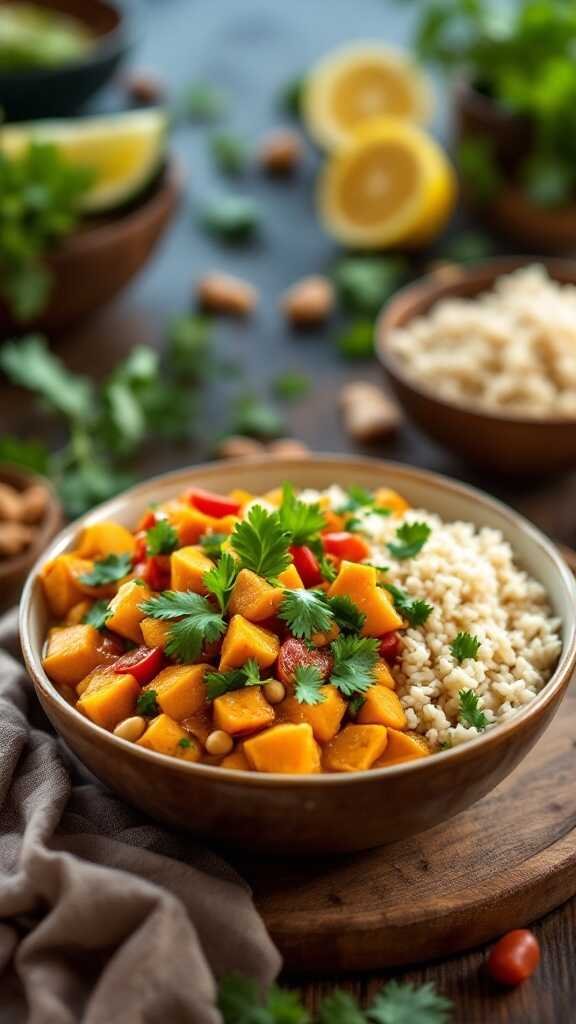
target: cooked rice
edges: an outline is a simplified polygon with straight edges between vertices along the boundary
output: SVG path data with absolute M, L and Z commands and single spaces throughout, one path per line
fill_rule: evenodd
M 415 318 L 404 328 L 391 332 L 388 344 L 407 374 L 448 401 L 491 411 L 537 418 L 576 418 L 576 287 L 553 281 L 542 266 L 534 265 L 498 278 L 493 289 L 473 299 L 447 299 L 439 301 L 426 316 Z
M 479 705 L 492 725 L 505 721 L 534 698 L 550 678 L 561 651 L 560 620 L 552 616 L 545 588 L 515 565 L 512 549 L 499 530 L 458 521 L 445 524 L 440 517 L 423 510 L 409 510 L 405 515 L 384 517 L 374 514 L 365 515 L 364 528 L 374 544 L 370 562 L 389 567 L 387 578 L 416 598 L 424 598 L 434 609 L 423 626 L 402 632 L 400 658 L 392 669 L 410 729 L 422 733 L 433 747 L 459 744 L 477 735 L 477 729 L 458 723 L 459 690 L 473 690 L 480 699 Z M 402 561 L 394 559 L 386 546 L 403 522 L 425 521 L 433 530 L 418 556 Z M 476 658 L 457 663 L 449 647 L 459 631 L 467 631 L 482 641 Z M 328 491 L 335 509 L 343 504 L 347 495 L 337 486 Z M 309 491 L 302 496 L 313 500 L 316 492 Z

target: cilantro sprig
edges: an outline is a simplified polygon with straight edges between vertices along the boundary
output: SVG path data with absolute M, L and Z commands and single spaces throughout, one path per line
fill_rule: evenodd
M 95 561 L 91 571 L 80 576 L 79 580 L 82 584 L 93 587 L 98 587 L 117 582 L 127 576 L 130 572 L 132 568 L 132 557 L 127 553 L 121 554 L 111 554 L 102 559 Z
M 318 503 L 307 503 L 296 497 L 293 487 L 285 482 L 282 492 L 282 500 L 278 512 L 281 525 L 290 536 L 292 545 L 298 546 L 307 545 L 318 536 L 326 524 L 326 518 Z
M 238 556 L 240 567 L 249 569 L 266 579 L 275 579 L 292 561 L 289 551 L 291 537 L 282 524 L 277 511 L 271 512 L 256 504 L 250 509 L 247 518 L 237 523 L 231 536 L 231 545 Z
M 452 654 L 457 661 L 461 662 L 467 659 L 476 659 L 481 642 L 476 636 L 464 631 L 465 632 L 459 632 L 450 645 L 450 649 Z
M 166 554 L 171 554 L 179 545 L 179 536 L 177 531 L 173 525 L 166 519 L 160 519 L 151 527 L 146 532 L 146 547 L 148 555 L 153 556 Z
M 479 706 L 479 698 L 472 690 L 461 689 L 458 694 L 459 704 L 459 709 L 458 716 L 460 723 L 466 726 L 475 728 L 479 731 L 484 731 L 489 724 L 489 720 Z
M 422 549 L 431 534 L 431 529 L 429 525 L 423 522 L 412 522 L 410 523 L 404 523 L 396 530 L 396 540 L 387 544 L 388 549 L 393 556 L 400 560 L 405 560 L 416 556 Z
M 278 614 L 281 619 L 287 623 L 294 637 L 309 639 L 316 633 L 324 632 L 330 629 L 334 622 L 334 615 L 327 597 L 322 591 L 299 589 L 294 590 L 286 590 Z
M 358 694 L 364 694 L 375 681 L 374 668 L 379 658 L 379 642 L 376 638 L 364 637 L 351 634 L 338 636 L 330 645 L 334 661 L 330 682 L 339 689 L 344 696 L 348 697 Z
M 240 570 L 238 562 L 230 553 L 225 552 L 213 568 L 204 574 L 203 581 L 205 587 L 216 599 L 223 614 L 227 607 L 230 595 Z
M 200 544 L 204 552 L 208 557 L 215 558 L 219 558 L 222 553 L 222 545 L 227 539 L 228 535 L 223 533 L 215 532 L 210 532 L 200 536 Z
M 326 700 L 326 695 L 321 692 L 321 688 L 325 683 L 318 668 L 314 665 L 298 665 L 294 671 L 294 675 L 295 687 L 294 694 L 298 702 L 310 705 L 315 705 L 322 703 Z
M 83 622 L 92 626 L 101 632 L 105 628 L 107 620 L 111 614 L 108 601 L 104 600 L 99 600 L 94 603 L 83 618 Z
M 391 595 L 396 609 L 403 617 L 407 619 L 410 625 L 415 628 L 424 624 L 433 610 L 432 606 L 422 599 L 412 598 L 404 591 L 400 588 L 393 584 L 385 583 L 384 587 Z
M 329 605 L 334 617 L 334 621 L 344 632 L 360 632 L 366 620 L 366 615 L 359 609 L 348 595 L 337 595 L 328 599 Z
M 143 602 L 139 608 L 148 616 L 163 621 L 169 621 L 173 623 L 168 631 L 165 649 L 167 654 L 183 662 L 195 662 L 200 657 L 204 644 L 216 642 L 226 631 L 226 623 L 221 614 L 217 612 L 205 597 L 191 592 L 166 591 Z
M 248 659 L 242 667 L 221 672 L 211 671 L 204 674 L 204 681 L 206 688 L 206 697 L 210 701 L 228 692 L 240 689 L 249 686 L 261 684 L 260 668 L 255 659 Z

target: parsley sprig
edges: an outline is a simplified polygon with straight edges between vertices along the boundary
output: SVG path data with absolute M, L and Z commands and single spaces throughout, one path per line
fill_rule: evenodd
M 195 662 L 200 657 L 204 644 L 216 642 L 226 631 L 226 623 L 221 614 L 217 612 L 205 597 L 191 592 L 166 591 L 143 602 L 139 607 L 146 615 L 159 620 L 173 622 L 168 632 L 165 649 L 167 654 L 183 662 Z
M 130 572 L 132 568 L 132 557 L 127 553 L 121 554 L 111 554 L 102 559 L 95 561 L 91 571 L 80 576 L 79 580 L 82 584 L 93 587 L 103 586 L 112 583 L 117 582 L 127 576 Z
M 479 706 L 479 697 L 471 690 L 461 689 L 458 694 L 459 702 L 459 710 L 458 715 L 460 723 L 466 726 L 475 728 L 479 731 L 484 731 L 489 723 L 489 720 Z
M 322 703 L 326 700 L 326 695 L 321 692 L 321 688 L 325 683 L 318 668 L 314 665 L 298 665 L 294 671 L 294 675 L 295 687 L 294 694 L 298 702 L 310 705 L 315 705 Z
M 242 667 L 220 672 L 207 672 L 204 677 L 204 682 L 206 686 L 206 696 L 208 700 L 213 700 L 225 693 L 243 688 L 247 686 L 258 685 L 262 682 L 260 675 L 260 668 L 255 659 L 248 659 Z
M 433 610 L 432 606 L 422 599 L 412 598 L 404 591 L 400 588 L 393 584 L 385 583 L 384 587 L 391 595 L 396 609 L 409 623 L 414 628 L 424 624 Z
M 350 634 L 337 637 L 330 646 L 334 661 L 330 682 L 339 689 L 344 696 L 348 697 L 358 694 L 364 694 L 375 681 L 374 668 L 379 658 L 379 639 Z
M 292 561 L 289 551 L 291 539 L 281 522 L 277 511 L 271 512 L 256 504 L 250 509 L 247 518 L 237 523 L 231 536 L 231 546 L 238 555 L 240 567 L 249 569 L 259 575 L 268 579 L 275 579 Z
M 216 599 L 222 612 L 226 610 L 231 592 L 239 572 L 239 563 L 230 553 L 224 552 L 215 567 L 204 574 L 203 581 L 205 587 Z
M 459 632 L 450 645 L 450 649 L 455 659 L 459 662 L 469 659 L 476 659 L 481 642 L 477 637 L 467 632 Z
M 396 531 L 396 541 L 389 542 L 387 546 L 391 554 L 396 558 L 400 560 L 405 560 L 416 556 L 422 549 L 431 534 L 431 529 L 429 525 L 423 522 L 403 523 Z
M 172 553 L 179 545 L 179 536 L 177 531 L 173 525 L 166 519 L 160 519 L 151 527 L 146 532 L 146 546 L 148 555 L 152 556 L 165 555 Z

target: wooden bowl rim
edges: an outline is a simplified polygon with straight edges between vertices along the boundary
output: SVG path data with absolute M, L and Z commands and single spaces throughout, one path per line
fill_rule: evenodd
M 40 485 L 44 487 L 48 495 L 48 502 L 44 518 L 40 525 L 36 539 L 23 553 L 11 559 L 5 560 L 0 560 L 0 584 L 9 577 L 15 577 L 22 575 L 34 565 L 43 554 L 45 547 L 54 537 L 55 532 L 61 525 L 63 518 L 63 511 L 61 503 L 50 480 L 42 475 L 7 462 L 1 462 L 0 467 L 0 482 L 10 484 L 16 481 L 27 486 Z
M 457 266 L 458 277 L 444 282 L 433 272 L 426 274 L 397 291 L 378 316 L 375 327 L 375 353 L 386 372 L 391 378 L 397 380 L 408 390 L 435 406 L 451 412 L 456 412 L 478 423 L 489 421 L 503 427 L 513 425 L 528 429 L 566 428 L 573 430 L 576 426 L 576 417 L 528 417 L 515 413 L 506 414 L 471 408 L 438 396 L 431 386 L 418 382 L 405 369 L 387 344 L 387 335 L 398 326 L 396 321 L 400 309 L 407 304 L 425 302 L 427 312 L 438 302 L 446 298 L 459 297 L 458 287 L 465 283 L 472 283 L 481 275 L 477 296 L 489 290 L 499 276 L 532 265 L 542 265 L 555 280 L 576 285 L 576 260 L 570 258 L 552 257 L 506 256 L 478 261 L 471 266 Z M 403 326 L 410 322 L 412 316 L 404 321 Z M 416 315 L 423 315 L 424 309 Z
M 40 567 L 59 551 L 65 549 L 88 521 L 93 521 L 94 513 L 101 517 L 119 500 L 126 502 L 154 490 L 157 484 L 173 484 L 175 493 L 199 477 L 206 487 L 223 472 L 238 470 L 240 485 L 247 460 L 225 460 L 187 467 L 150 478 L 96 507 L 61 531 L 31 569 L 23 590 L 19 618 L 20 638 L 25 664 L 35 686 L 50 704 L 56 705 L 88 742 L 95 741 L 131 753 L 135 758 L 166 766 L 192 780 L 196 776 L 229 782 L 239 786 L 283 788 L 339 787 L 426 771 L 430 759 L 424 758 L 398 765 L 349 773 L 317 774 L 294 776 L 278 773 L 258 773 L 182 761 L 138 746 L 101 729 L 65 701 L 48 678 L 41 665 L 41 650 L 35 650 L 28 629 L 29 614 L 39 592 L 35 585 Z M 334 471 L 336 481 L 339 469 L 345 467 L 352 471 L 377 467 L 379 471 L 392 471 L 408 480 L 415 479 L 433 488 L 471 499 L 496 511 L 513 527 L 521 530 L 553 565 L 571 601 L 572 612 L 567 642 L 563 645 L 558 664 L 550 679 L 533 699 L 510 719 L 484 734 L 443 752 L 441 756 L 459 762 L 474 759 L 481 748 L 504 743 L 525 721 L 539 717 L 576 670 L 576 580 L 556 547 L 536 526 L 505 504 L 477 489 L 430 471 L 385 460 L 318 453 L 307 459 L 278 459 L 257 456 L 249 461 L 252 469 L 277 465 L 279 477 L 285 479 L 304 464 L 321 466 Z

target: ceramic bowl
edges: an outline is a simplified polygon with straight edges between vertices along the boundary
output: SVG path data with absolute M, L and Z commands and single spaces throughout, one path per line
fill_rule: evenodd
M 305 853 L 338 852 L 372 847 L 422 832 L 468 807 L 496 786 L 526 755 L 557 710 L 576 664 L 576 586 L 570 571 L 553 545 L 521 516 L 478 491 L 418 469 L 362 458 L 315 456 L 307 460 L 259 459 L 194 467 L 148 481 L 101 506 L 63 532 L 45 553 L 45 560 L 68 550 L 84 524 L 113 518 L 131 526 L 151 502 L 162 502 L 195 485 L 226 492 L 237 486 L 260 494 L 289 479 L 298 487 L 323 488 L 334 482 L 371 488 L 384 485 L 398 489 L 415 507 L 425 507 L 448 519 L 461 519 L 500 529 L 513 546 L 519 562 L 546 587 L 555 611 L 562 619 L 563 649 L 556 672 L 541 693 L 514 718 L 475 740 L 435 756 L 398 766 L 356 773 L 297 776 L 252 773 L 187 763 L 137 747 L 97 727 L 71 707 L 57 692 L 41 668 L 41 653 L 49 621 L 36 566 L 27 582 L 22 599 L 20 624 L 23 653 L 39 699 L 56 730 L 90 771 L 128 801 L 158 819 L 209 837 L 254 849 Z
M 440 273 L 426 276 L 396 293 L 379 318 L 376 330 L 376 352 L 390 384 L 407 413 L 425 432 L 454 452 L 483 466 L 507 474 L 551 473 L 576 466 L 576 419 L 556 418 L 537 419 L 487 412 L 447 401 L 407 372 L 388 345 L 388 335 L 393 329 L 405 327 L 413 318 L 424 315 L 440 300 L 450 298 L 470 298 L 491 289 L 498 277 L 535 262 L 530 258 L 512 257 L 486 261 L 471 267 L 456 267 L 445 276 Z M 546 267 L 551 277 L 564 284 L 576 284 L 576 261 L 552 259 L 536 261 Z
M 94 46 L 82 59 L 52 68 L 35 68 L 16 70 L 0 70 L 0 105 L 7 119 L 12 120 L 67 116 L 78 109 L 112 78 L 129 50 L 131 33 L 127 14 L 120 4 L 106 0 L 40 0 L 42 6 L 76 17 L 87 26 L 96 38 Z
M 0 559 L 0 611 L 4 610 L 17 601 L 24 582 L 31 568 L 61 527 L 63 522 L 63 513 L 60 501 L 50 482 L 44 477 L 8 464 L 0 464 L 0 483 L 7 484 L 19 491 L 23 491 L 38 483 L 46 489 L 47 499 L 45 514 L 38 526 L 35 540 L 26 550 L 12 558 Z
M 61 330 L 84 318 L 115 297 L 146 265 L 167 228 L 178 205 L 181 192 L 181 179 L 176 165 L 170 161 L 144 195 L 132 205 L 109 216 L 90 220 L 58 247 L 48 261 L 53 277 L 53 289 L 47 308 L 33 323 L 26 323 L 26 329 L 33 327 L 49 332 Z M 5 335 L 23 329 L 21 324 L 15 322 L 6 308 L 0 302 L 0 333 Z

